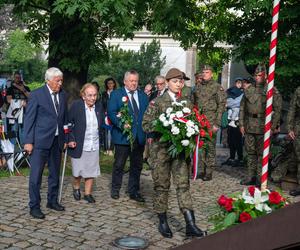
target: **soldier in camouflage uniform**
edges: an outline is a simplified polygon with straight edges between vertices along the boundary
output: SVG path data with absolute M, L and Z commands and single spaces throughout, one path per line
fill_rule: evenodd
M 247 154 L 247 162 L 248 174 L 247 179 L 241 181 L 241 185 L 260 185 L 260 179 L 262 167 L 262 159 L 264 139 L 264 127 L 265 119 L 266 97 L 267 90 L 266 79 L 266 70 L 264 66 L 260 65 L 255 69 L 255 86 L 252 85 L 245 90 L 240 107 L 240 116 L 239 120 L 240 126 L 240 130 L 243 136 L 245 136 L 245 150 Z M 281 96 L 277 89 L 274 87 L 273 106 L 272 125 L 271 129 L 273 133 L 279 131 L 282 100 Z
M 215 135 L 219 129 L 221 125 L 221 121 L 222 115 L 225 110 L 226 100 L 226 96 L 224 91 L 220 84 L 212 79 L 212 68 L 207 65 L 203 67 L 202 75 L 203 81 L 196 85 L 193 94 L 193 99 L 194 103 L 206 116 L 210 123 L 210 124 Z M 212 179 L 213 168 L 216 164 L 216 136 L 213 136 L 211 141 L 207 142 L 208 150 L 202 153 L 200 161 L 199 172 L 199 177 L 203 179 L 204 181 L 208 181 Z
M 300 195 L 300 87 L 298 87 L 291 101 L 287 118 L 287 127 L 289 135 L 294 142 L 294 149 L 296 157 L 297 163 L 297 180 L 299 185 L 298 186 L 295 190 L 290 190 L 290 195 L 295 196 L 296 196 Z
M 180 92 L 184 85 L 182 72 L 176 68 L 172 68 L 167 73 L 166 78 L 168 89 L 162 96 L 158 97 L 150 103 L 143 119 L 143 128 L 147 135 L 150 146 L 150 150 L 149 165 L 153 168 L 152 175 L 154 186 L 154 195 L 153 200 L 155 212 L 158 214 L 159 222 L 158 231 L 165 237 L 171 238 L 173 234 L 169 227 L 167 220 L 168 198 L 168 194 L 171 182 L 171 176 L 172 174 L 174 186 L 176 186 L 177 198 L 180 209 L 184 215 L 186 223 L 186 235 L 200 237 L 204 236 L 205 232 L 198 228 L 195 223 L 195 218 L 192 205 L 192 201 L 190 192 L 189 171 L 186 161 L 184 157 L 171 158 L 168 152 L 169 144 L 165 143 L 159 142 L 159 135 L 153 131 L 153 121 L 159 118 L 159 117 L 167 108 L 172 106 L 172 102 L 178 100 L 176 94 Z M 187 100 L 190 105 L 189 105 L 192 109 L 192 103 Z M 181 96 L 179 100 L 183 99 Z

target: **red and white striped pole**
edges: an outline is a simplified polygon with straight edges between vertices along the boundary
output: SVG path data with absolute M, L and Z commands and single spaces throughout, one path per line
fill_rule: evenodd
M 276 51 L 277 41 L 278 21 L 280 5 L 280 0 L 274 0 L 273 4 L 272 23 L 272 31 L 270 47 L 269 70 L 268 78 L 267 93 L 267 97 L 265 115 L 264 145 L 262 164 L 261 189 L 262 191 L 266 190 L 267 186 L 268 170 L 269 152 L 270 148 L 271 124 L 272 112 L 273 94 L 274 80 L 275 73 Z

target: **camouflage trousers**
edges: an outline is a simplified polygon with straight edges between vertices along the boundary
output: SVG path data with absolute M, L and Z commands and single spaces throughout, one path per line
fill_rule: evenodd
M 297 176 L 298 184 L 300 184 L 300 135 L 297 135 L 296 139 L 295 137 L 294 146 L 294 150 L 296 158 L 297 166 Z
M 248 177 L 250 178 L 254 176 L 259 177 L 261 176 L 262 168 L 263 145 L 264 143 L 264 135 L 262 134 L 254 134 L 249 133 L 245 134 L 245 150 L 247 154 L 247 159 Z
M 211 175 L 216 164 L 216 137 L 214 137 L 210 140 L 212 141 L 207 141 L 207 150 L 201 150 L 201 152 L 199 152 L 199 159 L 198 172 L 199 174 L 203 173 L 206 174 Z
M 190 172 L 186 162 L 186 160 L 177 158 L 173 159 L 169 156 L 166 145 L 157 142 L 153 142 L 149 147 L 150 151 L 149 164 L 153 168 L 152 173 L 154 188 L 153 206 L 156 213 L 165 213 L 168 209 L 168 196 L 171 183 L 171 175 L 172 177 L 173 183 L 176 189 L 177 199 L 180 209 L 183 213 L 186 210 L 192 210 L 192 201 L 190 191 L 190 184 L 189 182 Z

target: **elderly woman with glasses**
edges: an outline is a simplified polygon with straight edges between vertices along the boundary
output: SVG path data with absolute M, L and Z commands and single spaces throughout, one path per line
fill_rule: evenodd
M 95 199 L 92 195 L 92 187 L 94 178 L 100 175 L 99 156 L 99 141 L 102 137 L 101 125 L 102 125 L 104 114 L 101 102 L 97 102 L 97 95 L 98 95 L 96 87 L 91 83 L 87 83 L 82 88 L 80 92 L 81 99 L 75 100 L 70 109 L 69 114 L 69 122 L 71 125 L 71 131 L 69 135 L 68 154 L 71 158 L 72 166 L 72 172 L 74 177 L 73 190 L 73 195 L 75 200 L 81 200 L 80 185 L 81 178 L 84 178 L 85 182 L 85 190 L 83 199 L 90 203 L 94 203 Z

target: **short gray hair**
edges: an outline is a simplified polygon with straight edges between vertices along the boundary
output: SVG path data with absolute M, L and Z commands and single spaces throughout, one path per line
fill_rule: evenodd
M 59 76 L 63 76 L 63 74 L 61 70 L 55 67 L 50 67 L 52 68 L 47 69 L 45 75 L 45 81 L 47 81 L 53 79 L 55 77 Z
M 133 70 L 128 70 L 130 71 L 126 71 L 124 75 L 124 82 L 129 76 L 130 75 L 137 75 L 139 78 L 139 75 L 137 71 Z
M 161 75 L 159 75 L 155 77 L 155 85 L 159 79 L 161 79 L 165 81 L 165 77 Z

